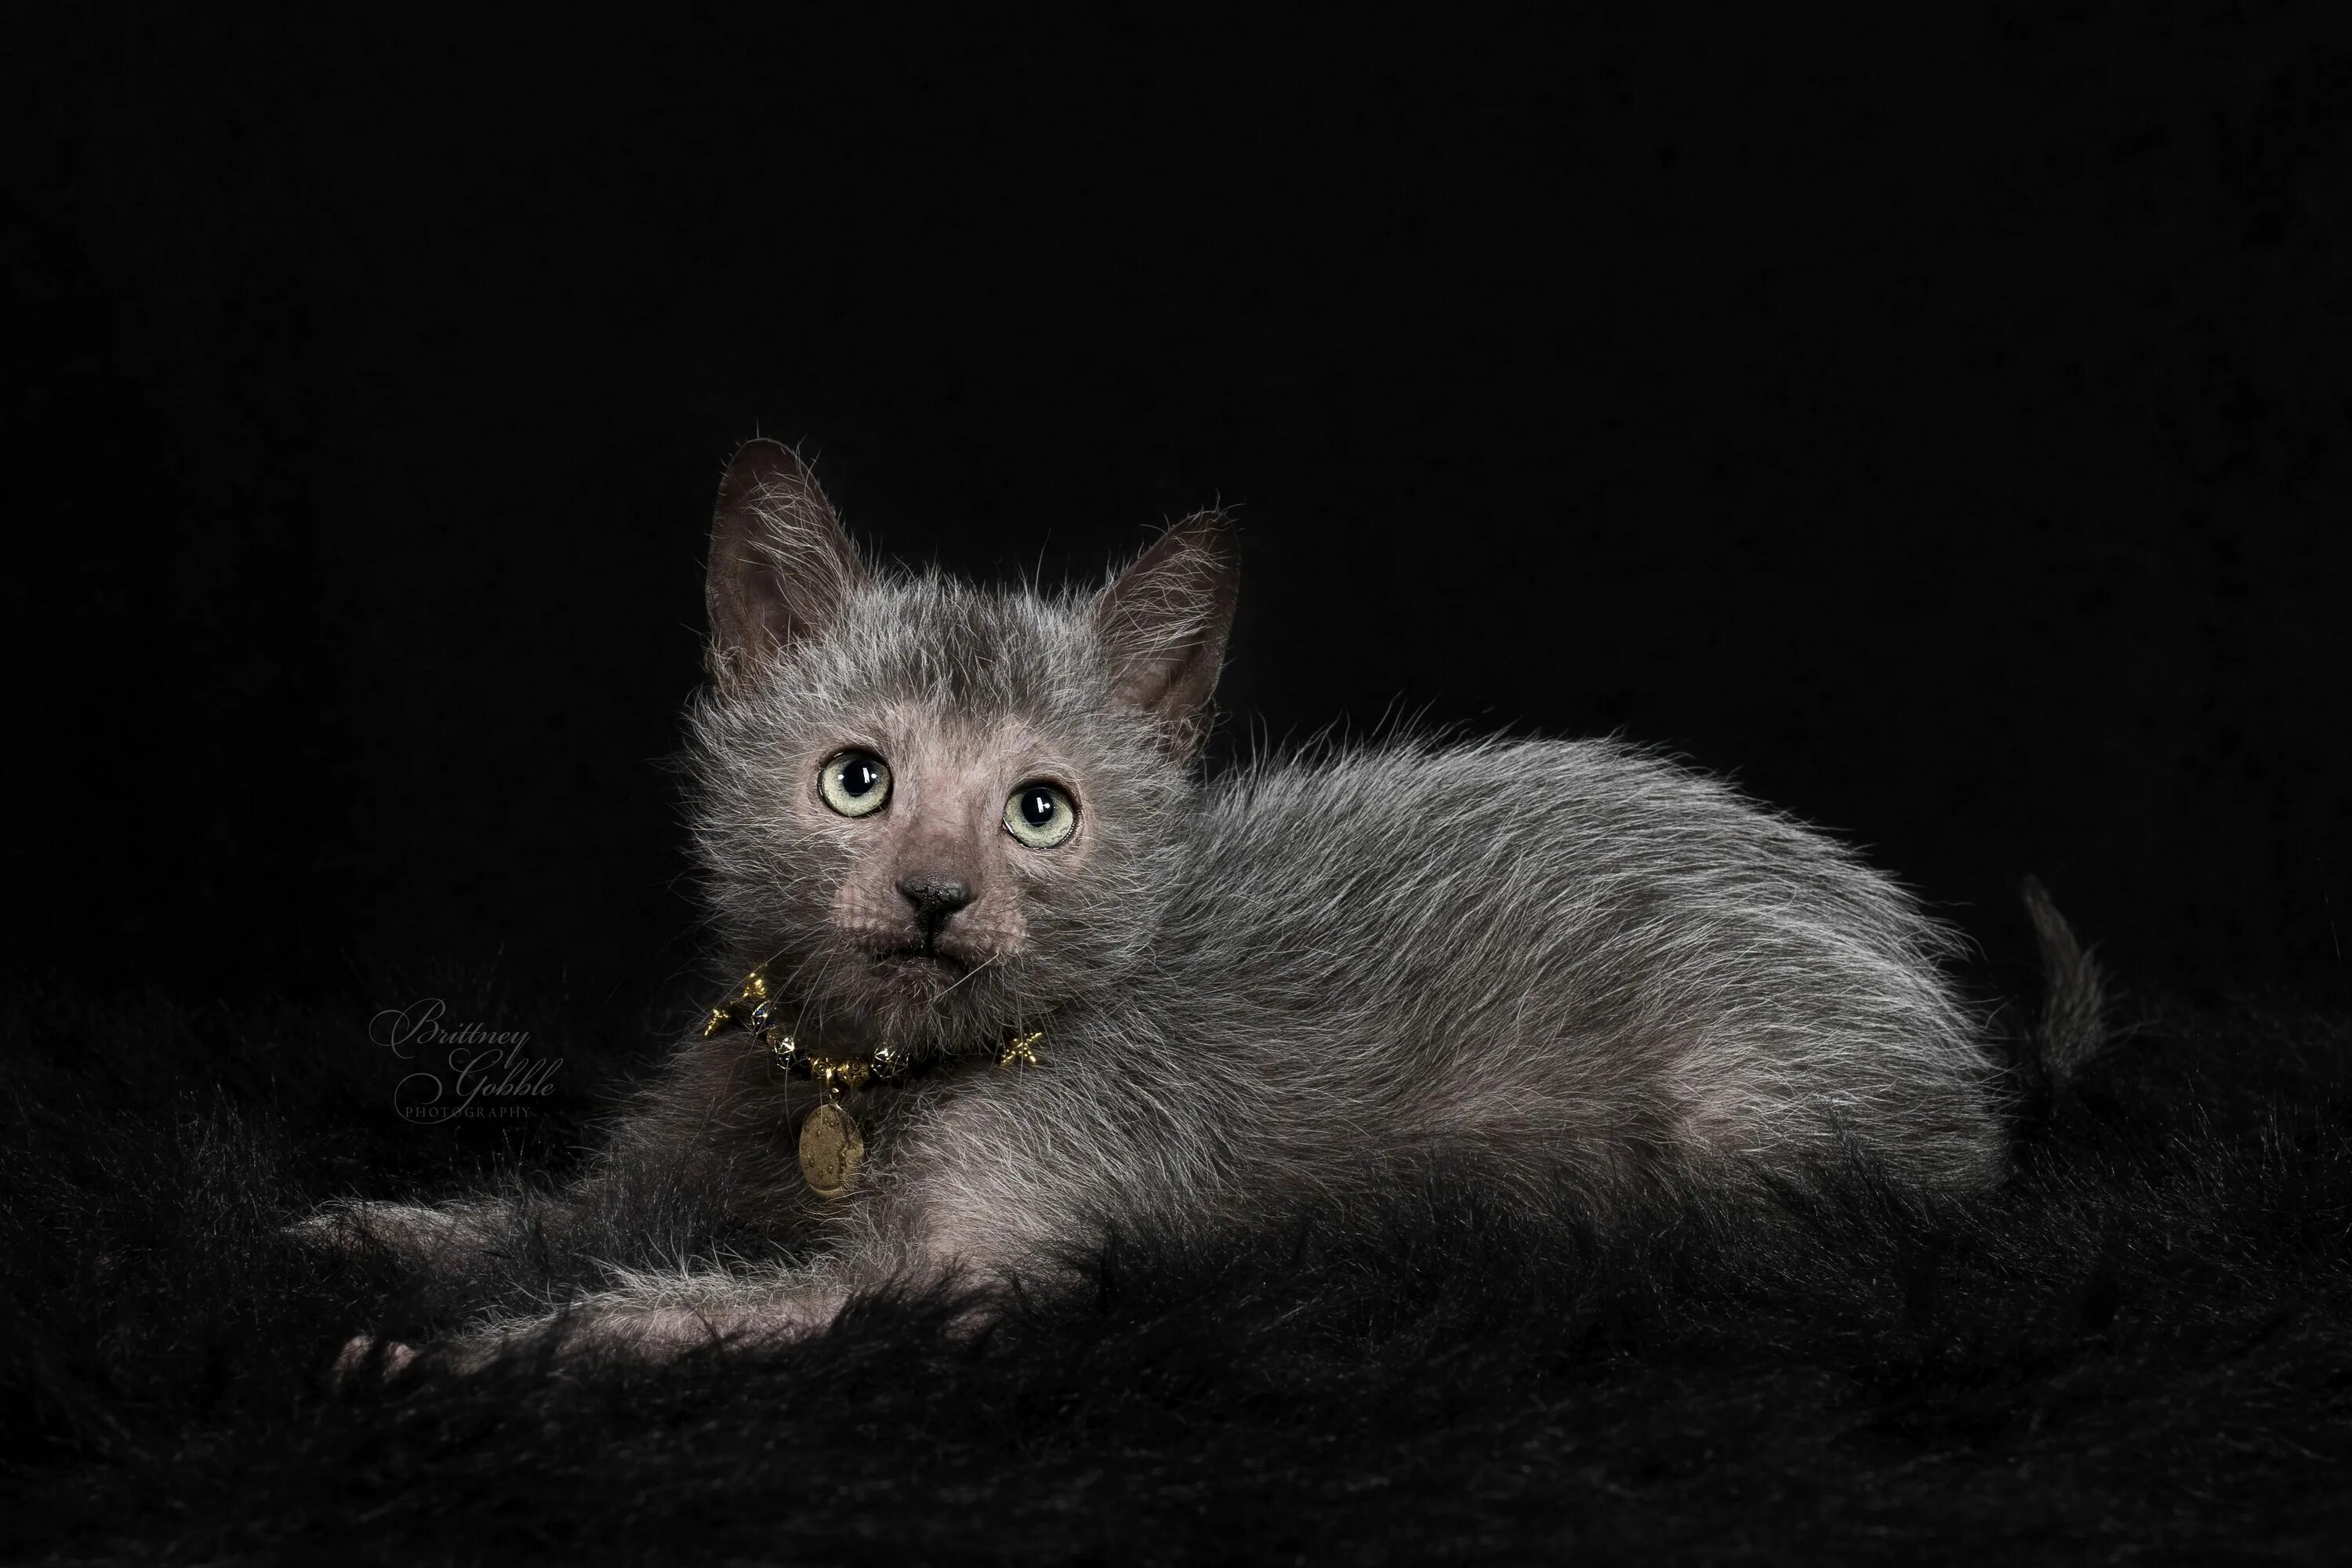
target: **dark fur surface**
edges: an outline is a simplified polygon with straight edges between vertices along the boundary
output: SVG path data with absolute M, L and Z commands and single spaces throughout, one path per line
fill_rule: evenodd
M 2352 1032 L 2341 1020 L 2256 1008 L 2146 1013 L 2130 1044 L 2079 1068 L 1998 1193 L 1937 1205 L 1856 1179 L 1813 1196 L 1702 1204 L 1601 1232 L 1495 1211 L 1455 1191 L 1411 1188 L 1265 1230 L 1211 1255 L 1126 1237 L 1087 1258 L 1100 1288 L 1084 1300 L 1015 1310 L 977 1343 L 937 1333 L 943 1302 L 869 1300 L 815 1342 L 667 1368 L 395 1380 L 391 1389 L 338 1401 L 318 1374 L 354 1321 L 430 1331 L 484 1296 L 520 1301 L 582 1278 L 563 1249 L 520 1247 L 431 1296 L 366 1263 L 324 1259 L 278 1237 L 277 1226 L 338 1193 L 476 1189 L 494 1144 L 465 1128 L 416 1129 L 389 1116 L 364 1037 L 367 1010 L 16 994 L 6 1026 L 7 1545 L 36 1559 L 231 1559 L 316 1552 L 383 1562 L 710 1555 L 754 1561 L 1532 1557 L 1570 1551 L 1691 1560 L 2329 1557 L 2352 1522 Z M 726 1245 L 688 1193 L 635 1191 L 622 1231 L 589 1241 L 652 1264 Z M 595 1034 L 572 1031 L 562 1095 L 517 1153 L 535 1167 L 577 1140 L 600 1058 Z M 559 1005 L 457 989 L 454 1011 L 543 1021 Z M 643 1047 L 635 1022 L 606 1027 L 606 1063 Z

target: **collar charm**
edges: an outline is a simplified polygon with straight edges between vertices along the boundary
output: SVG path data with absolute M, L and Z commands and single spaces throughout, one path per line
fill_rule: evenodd
M 783 1006 L 763 964 L 751 970 L 730 998 L 711 1011 L 699 1034 L 712 1039 L 731 1026 L 752 1036 L 768 1048 L 774 1067 L 786 1079 L 807 1079 L 818 1086 L 821 1099 L 803 1117 L 798 1139 L 798 1158 L 804 1180 L 814 1195 L 830 1200 L 845 1194 L 866 1152 L 866 1133 L 848 1104 L 848 1097 L 873 1086 L 917 1075 L 962 1058 L 935 1056 L 911 1063 L 907 1055 L 887 1042 L 863 1055 L 826 1057 L 803 1047 L 785 1022 Z M 1008 1031 L 993 1063 L 998 1070 L 1040 1066 L 1044 1032 Z
M 865 1138 L 856 1120 L 836 1099 L 828 1099 L 813 1109 L 803 1120 L 797 1145 L 799 1162 L 805 1183 L 816 1196 L 829 1200 L 844 1195 L 865 1156 Z

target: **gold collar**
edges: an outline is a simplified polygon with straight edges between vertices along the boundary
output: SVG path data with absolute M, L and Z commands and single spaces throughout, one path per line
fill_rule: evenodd
M 730 1026 L 751 1035 L 767 1047 L 776 1068 L 789 1079 L 809 1079 L 819 1084 L 824 1095 L 803 1120 L 798 1142 L 803 1175 L 817 1196 L 833 1199 L 845 1193 L 865 1153 L 865 1132 L 843 1102 L 845 1091 L 857 1091 L 876 1084 L 901 1080 L 963 1058 L 933 1055 L 917 1059 L 887 1042 L 863 1055 L 824 1056 L 804 1047 L 791 1030 L 782 998 L 775 994 L 766 964 L 753 967 L 730 999 L 710 1011 L 700 1036 L 710 1040 Z M 993 1066 L 1000 1069 L 1040 1065 L 1044 1031 L 1007 1031 Z

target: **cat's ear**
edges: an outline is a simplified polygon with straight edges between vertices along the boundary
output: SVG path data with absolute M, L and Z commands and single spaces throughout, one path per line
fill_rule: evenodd
M 1108 657 L 1114 699 L 1158 721 L 1167 751 L 1182 761 L 1196 755 L 1206 740 L 1210 725 L 1210 701 L 1221 667 L 1236 604 L 1239 563 L 1232 523 L 1221 511 L 1196 514 L 1176 524 L 1097 595 L 1091 611 Z
M 808 468 L 790 448 L 772 440 L 753 439 L 739 448 L 721 480 L 712 525 L 706 587 L 711 637 L 708 666 L 721 689 L 730 689 L 774 653 L 829 624 L 866 575 L 865 566 Z

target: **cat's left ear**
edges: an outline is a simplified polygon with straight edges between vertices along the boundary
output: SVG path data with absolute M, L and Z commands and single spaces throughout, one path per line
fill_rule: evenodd
M 865 566 L 813 475 L 793 451 L 776 441 L 754 438 L 738 449 L 722 479 L 714 515 L 705 589 L 712 638 L 707 662 L 721 689 L 731 689 L 780 650 L 831 625 L 866 575 Z
M 1091 612 L 1109 661 L 1114 699 L 1156 720 L 1166 751 L 1187 762 L 1199 752 L 1210 731 L 1210 703 L 1223 658 L 1237 599 L 1239 561 L 1232 524 L 1224 513 L 1209 510 L 1178 522 L 1097 597 Z

